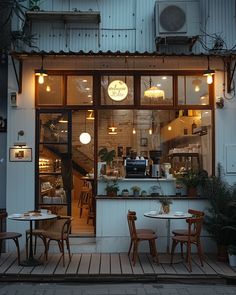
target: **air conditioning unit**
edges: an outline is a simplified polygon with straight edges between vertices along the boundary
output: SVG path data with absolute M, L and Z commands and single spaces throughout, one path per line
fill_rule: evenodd
M 162 38 L 165 39 L 165 43 L 177 44 L 180 43 L 189 42 L 189 38 L 194 38 L 199 35 L 200 28 L 199 9 L 199 1 L 177 1 L 173 2 L 161 1 L 156 1 L 155 6 L 155 22 L 156 38 L 156 42 L 160 42 Z

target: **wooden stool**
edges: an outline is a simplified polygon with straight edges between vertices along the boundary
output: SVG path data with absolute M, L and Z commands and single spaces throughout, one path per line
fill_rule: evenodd
M 89 194 L 91 193 L 92 195 L 92 190 L 88 187 L 87 186 L 83 186 L 81 190 L 80 196 L 78 202 L 78 206 L 80 209 L 80 219 L 82 215 L 82 212 L 84 205 L 88 205 Z

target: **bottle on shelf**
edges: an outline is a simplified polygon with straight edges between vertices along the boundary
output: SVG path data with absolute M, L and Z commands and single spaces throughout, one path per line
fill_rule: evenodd
M 192 126 L 192 134 L 194 134 L 194 129 L 197 128 L 197 123 L 196 125 L 195 121 L 193 121 Z

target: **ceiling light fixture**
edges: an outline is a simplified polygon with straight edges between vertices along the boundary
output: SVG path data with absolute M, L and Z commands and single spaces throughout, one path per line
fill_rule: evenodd
M 112 135 L 116 135 L 117 133 L 117 127 L 115 127 L 114 120 L 113 109 L 112 111 L 111 118 L 112 122 L 110 127 L 108 127 L 108 134 Z
M 162 98 L 163 100 L 165 99 L 165 95 L 164 91 L 160 89 L 156 86 L 152 86 L 152 81 L 151 76 L 149 82 L 149 87 L 148 89 L 144 91 L 144 97 L 151 98 Z
M 215 73 L 215 71 L 210 69 L 209 62 L 209 56 L 207 56 L 208 62 L 208 66 L 207 70 L 203 73 L 203 76 L 207 77 L 207 84 L 212 84 L 213 82 L 213 76 Z
M 43 65 L 43 61 L 44 57 L 42 56 L 41 68 L 36 70 L 35 71 L 35 76 L 39 77 L 38 78 L 38 82 L 39 84 L 43 84 L 44 82 L 44 77 L 48 76 L 46 69 L 45 71 Z
M 202 82 L 200 79 L 197 78 L 192 81 L 192 85 L 194 86 L 194 90 L 195 92 L 199 92 L 200 90 L 200 86 Z

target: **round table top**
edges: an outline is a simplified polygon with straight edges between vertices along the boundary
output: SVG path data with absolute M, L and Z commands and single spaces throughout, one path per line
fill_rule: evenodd
M 171 212 L 167 214 L 161 214 L 156 211 L 149 211 L 151 212 L 144 213 L 145 218 L 146 217 L 160 219 L 184 219 L 192 217 L 192 215 L 188 213 L 176 211 L 177 212 Z
M 27 221 L 44 220 L 57 218 L 57 215 L 53 214 L 43 213 L 37 213 L 31 212 L 33 213 L 27 213 L 30 215 L 22 214 L 12 214 L 8 216 L 9 219 L 21 221 Z

